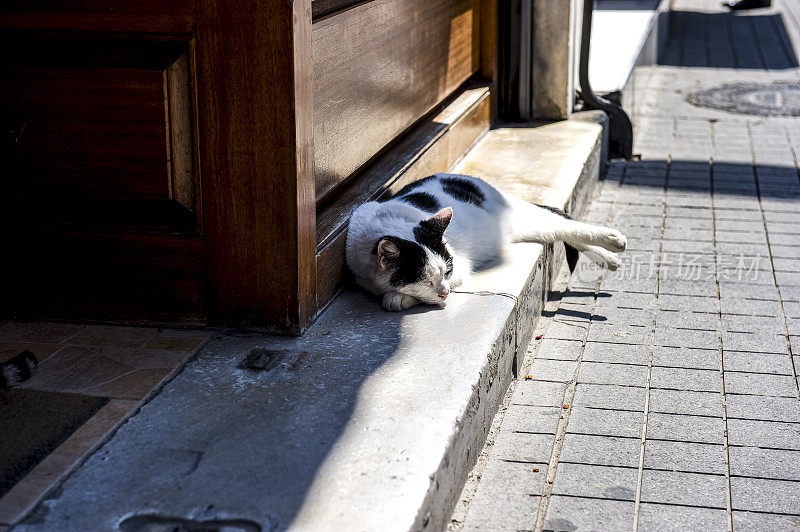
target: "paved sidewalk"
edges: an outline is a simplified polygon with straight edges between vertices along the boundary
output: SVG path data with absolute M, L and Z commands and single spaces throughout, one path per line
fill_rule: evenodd
M 800 182 L 796 157 L 800 151 L 800 119 L 740 115 L 694 107 L 683 100 L 687 91 L 740 81 L 797 80 L 800 33 L 793 15 L 800 13 L 797 2 L 736 17 L 720 14 L 717 2 L 677 1 L 670 43 L 662 65 L 644 68 L 637 73 L 636 148 L 643 160 L 613 165 L 588 214 L 589 221 L 611 225 L 627 233 L 629 245 L 622 270 L 597 276 L 583 258 L 543 339 L 531 343 L 526 371 L 532 379 L 517 382 L 463 523 L 465 530 L 800 530 L 800 403 L 797 397 L 800 364 Z

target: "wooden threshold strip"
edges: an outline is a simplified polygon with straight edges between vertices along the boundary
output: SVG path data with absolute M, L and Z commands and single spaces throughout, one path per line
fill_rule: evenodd
M 346 230 L 350 215 L 360 204 L 394 193 L 407 184 L 423 177 L 448 170 L 490 126 L 490 102 L 488 85 L 467 87 L 436 112 L 425 119 L 402 140 L 345 186 L 333 203 L 324 206 L 317 212 L 317 236 L 316 269 L 317 273 L 316 306 L 319 312 L 328 304 L 342 287 L 345 253 Z

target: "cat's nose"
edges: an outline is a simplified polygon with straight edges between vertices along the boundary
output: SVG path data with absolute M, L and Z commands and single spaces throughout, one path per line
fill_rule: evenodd
M 449 290 L 444 289 L 440 289 L 439 291 L 438 289 L 438 295 L 442 300 L 446 299 L 449 294 Z

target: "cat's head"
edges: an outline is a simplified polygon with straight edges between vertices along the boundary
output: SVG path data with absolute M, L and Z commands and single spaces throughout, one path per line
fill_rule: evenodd
M 443 302 L 450 293 L 450 280 L 453 269 L 453 261 L 452 252 L 445 239 L 444 234 L 452 218 L 453 210 L 448 207 L 421 221 L 413 229 L 414 240 L 408 240 L 392 236 L 383 236 L 375 244 L 373 251 L 379 264 L 379 275 L 378 284 L 389 290 L 412 296 L 426 303 L 435 304 Z

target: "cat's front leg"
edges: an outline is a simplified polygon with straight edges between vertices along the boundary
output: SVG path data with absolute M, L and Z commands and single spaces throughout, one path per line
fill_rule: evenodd
M 471 264 L 466 258 L 457 255 L 453 257 L 453 272 L 450 281 L 450 288 L 456 288 L 462 285 L 470 274 L 471 272 Z
M 418 299 L 412 296 L 398 293 L 396 292 L 383 293 L 382 304 L 383 308 L 390 311 L 399 311 L 407 309 L 419 303 Z

